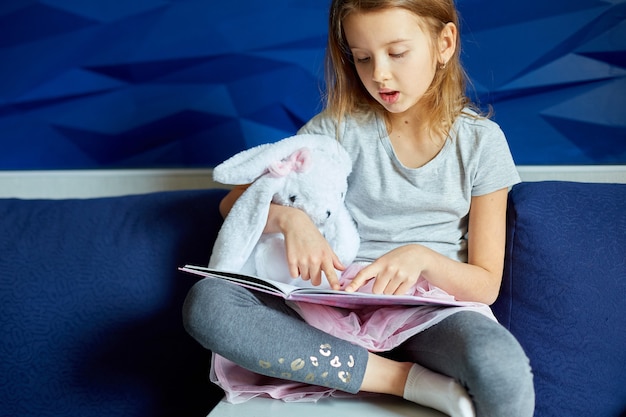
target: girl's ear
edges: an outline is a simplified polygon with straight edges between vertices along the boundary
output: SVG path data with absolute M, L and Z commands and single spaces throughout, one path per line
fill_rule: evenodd
M 448 22 L 441 31 L 438 38 L 438 56 L 439 64 L 445 66 L 447 63 L 453 56 L 457 48 L 458 30 L 455 24 L 451 22 Z

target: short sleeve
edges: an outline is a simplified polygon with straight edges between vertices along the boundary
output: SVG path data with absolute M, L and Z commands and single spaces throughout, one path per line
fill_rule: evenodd
M 521 181 L 508 145 L 505 135 L 499 126 L 493 122 L 489 122 L 482 130 L 478 143 L 478 159 L 472 187 L 472 196 L 478 196 L 488 194 L 504 188 L 508 188 L 520 182 Z

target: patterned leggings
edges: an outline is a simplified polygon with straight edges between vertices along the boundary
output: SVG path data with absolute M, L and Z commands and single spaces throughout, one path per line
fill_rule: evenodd
M 368 353 L 366 349 L 329 335 L 307 324 L 278 297 L 252 291 L 221 280 L 208 278 L 200 281 L 190 290 L 183 308 L 184 325 L 188 332 L 204 347 L 255 373 L 305 383 L 329 387 L 351 393 L 359 392 L 367 364 Z M 382 355 L 395 360 L 418 363 L 435 371 L 455 378 L 466 387 L 474 402 L 477 416 L 482 417 L 500 416 L 531 417 L 534 410 L 534 393 L 531 370 L 527 358 L 518 342 L 504 327 L 480 314 L 473 312 L 458 312 L 413 337 L 397 348 Z

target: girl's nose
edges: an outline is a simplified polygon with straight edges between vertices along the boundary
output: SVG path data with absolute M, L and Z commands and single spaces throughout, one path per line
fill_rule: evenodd
M 374 63 L 374 67 L 372 77 L 373 81 L 379 83 L 386 81 L 390 78 L 390 74 L 388 66 L 385 62 L 377 59 Z

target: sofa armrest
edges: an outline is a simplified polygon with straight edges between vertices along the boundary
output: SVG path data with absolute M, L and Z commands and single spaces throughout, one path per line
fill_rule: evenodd
M 518 183 L 509 194 L 506 260 L 500 296 L 493 307 L 497 317 L 518 339 L 529 355 L 534 372 L 537 401 L 537 416 L 618 416 L 626 410 L 626 280 L 626 184 L 598 184 L 563 182 Z

